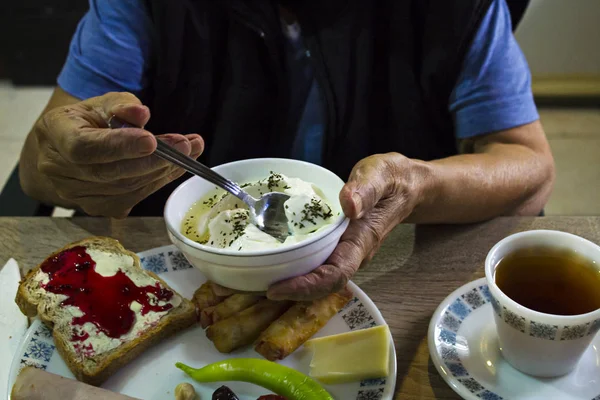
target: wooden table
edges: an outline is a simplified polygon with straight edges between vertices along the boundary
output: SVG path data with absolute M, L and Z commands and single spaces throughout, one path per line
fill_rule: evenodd
M 464 226 L 425 226 L 401 225 L 391 234 L 374 259 L 360 270 L 353 280 L 369 295 L 379 308 L 390 327 L 395 341 L 398 363 L 396 399 L 459 399 L 440 377 L 429 358 L 426 336 L 431 315 L 442 300 L 455 289 L 465 283 L 484 276 L 483 267 L 486 254 L 495 243 L 507 235 L 520 231 L 535 229 L 554 229 L 573 233 L 600 244 L 600 217 L 555 217 L 533 218 L 505 217 L 481 224 Z M 132 251 L 140 251 L 169 244 L 162 218 L 131 218 L 120 221 L 96 218 L 55 219 L 49 218 L 0 218 L 0 267 L 13 256 L 24 271 L 35 266 L 50 253 L 68 243 L 92 235 L 104 235 L 116 238 Z

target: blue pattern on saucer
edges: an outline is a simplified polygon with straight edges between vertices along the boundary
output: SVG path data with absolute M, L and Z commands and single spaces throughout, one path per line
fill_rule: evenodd
M 485 400 L 500 400 L 504 399 L 500 396 L 490 391 L 486 390 L 476 395 L 478 397 Z
M 442 329 L 440 333 L 439 338 L 441 341 L 450 345 L 455 345 L 456 343 L 456 333 L 448 331 L 449 330 L 443 329 Z
M 469 376 L 468 372 L 467 371 L 462 364 L 463 363 L 457 362 L 459 363 L 446 364 L 451 373 L 456 377 L 464 377 Z
M 491 302 L 492 300 L 492 296 L 488 285 L 481 285 L 483 286 L 479 286 L 479 290 L 486 300 L 486 302 Z
M 457 378 L 461 385 L 479 398 L 486 400 L 503 400 L 503 398 L 487 389 L 482 385 L 470 376 L 466 368 L 465 368 L 455 347 L 456 343 L 456 333 L 464 320 L 472 311 L 484 305 L 493 301 L 488 285 L 482 285 L 460 295 L 451 303 L 438 326 L 439 330 L 439 334 L 438 339 L 443 343 L 440 354 L 445 365 L 451 375 Z
M 474 398 L 486 400 L 506 400 L 502 396 L 485 386 L 485 380 L 479 380 L 474 376 L 476 368 L 470 371 L 463 362 L 463 357 L 467 358 L 472 361 L 470 357 L 470 345 L 462 334 L 461 327 L 474 312 L 488 305 L 489 318 L 495 314 L 512 327 L 533 337 L 550 340 L 572 340 L 597 333 L 600 329 L 600 319 L 591 322 L 586 324 L 563 326 L 545 324 L 527 320 L 501 307 L 491 294 L 489 287 L 483 278 L 474 283 L 466 285 L 444 300 L 444 306 L 434 314 L 434 324 L 431 331 L 430 351 L 440 373 L 444 378 L 464 398 Z M 591 400 L 600 400 L 600 394 L 590 399 Z M 468 368 L 475 367 L 469 363 Z M 482 316 L 478 314 L 474 319 Z M 500 388 L 494 390 L 504 390 Z
M 443 327 L 453 332 L 457 332 L 461 324 L 461 321 L 455 317 L 447 311 L 446 311 L 442 320 Z
M 451 311 L 462 320 L 463 319 L 467 317 L 471 312 L 472 311 L 470 307 L 466 304 L 459 298 L 457 298 L 448 309 Z

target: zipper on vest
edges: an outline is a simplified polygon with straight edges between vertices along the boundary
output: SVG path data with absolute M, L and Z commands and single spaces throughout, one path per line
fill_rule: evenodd
M 239 5 L 235 4 L 231 9 L 232 13 L 236 20 L 247 28 L 255 33 L 264 40 L 266 36 L 265 31 L 254 21 L 252 21 L 252 17 L 247 10 L 246 11 L 242 5 L 241 9 Z
M 260 37 L 264 40 L 266 40 L 266 35 L 264 31 L 259 27 L 251 22 L 242 17 L 238 18 L 241 23 L 254 32 Z
M 337 126 L 334 95 L 329 78 L 328 78 L 322 54 L 315 40 L 311 37 L 304 40 L 311 57 L 316 80 L 320 89 L 327 114 L 327 119 L 325 122 L 325 130 L 323 140 L 323 147 L 321 157 L 322 163 L 325 167 L 326 161 L 332 159 L 332 145 L 335 141 L 336 135 L 336 126 Z
M 234 7 L 233 12 L 235 19 L 244 26 L 259 36 L 263 41 L 271 58 L 272 61 L 276 67 L 276 77 L 279 88 L 287 88 L 287 82 L 284 75 L 282 67 L 278 58 L 278 54 L 274 48 L 273 39 L 267 35 L 264 29 L 246 12 L 242 9 Z M 287 108 L 289 105 L 289 89 L 283 89 L 287 91 L 282 94 L 284 103 L 280 103 L 280 106 L 273 112 L 277 115 L 273 130 L 271 141 L 273 141 L 275 137 L 279 136 L 285 128 L 287 120 Z

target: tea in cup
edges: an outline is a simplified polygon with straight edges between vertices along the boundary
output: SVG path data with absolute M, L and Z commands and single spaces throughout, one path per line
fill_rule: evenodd
M 592 242 L 568 233 L 556 231 L 535 230 L 514 234 L 504 239 L 493 247 L 486 258 L 485 271 L 491 295 L 500 348 L 504 358 L 515 368 L 524 373 L 540 377 L 554 377 L 563 375 L 572 371 L 600 328 L 600 247 Z

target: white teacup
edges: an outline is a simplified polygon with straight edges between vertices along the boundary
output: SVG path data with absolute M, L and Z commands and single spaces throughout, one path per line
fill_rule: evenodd
M 500 347 L 504 358 L 515 368 L 527 374 L 542 377 L 554 377 L 566 374 L 572 371 L 600 328 L 600 309 L 585 314 L 575 315 L 555 315 L 538 312 L 520 305 L 503 293 L 495 283 L 495 270 L 500 260 L 505 256 L 519 249 L 543 246 L 574 251 L 592 261 L 600 269 L 600 246 L 582 238 L 565 232 L 545 230 L 534 230 L 511 235 L 496 244 L 488 254 L 485 263 L 485 272 L 492 297 L 492 302 Z

